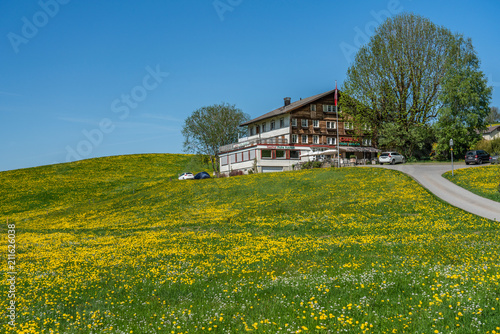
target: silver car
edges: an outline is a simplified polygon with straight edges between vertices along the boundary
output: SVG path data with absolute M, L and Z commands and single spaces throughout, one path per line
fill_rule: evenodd
M 405 157 L 399 153 L 397 152 L 382 152 L 379 158 L 379 162 L 381 166 L 384 163 L 389 163 L 393 165 L 393 164 L 398 163 L 405 163 Z
M 179 180 L 183 180 L 194 179 L 194 175 L 192 173 L 188 172 L 181 174 L 178 178 Z
M 492 155 L 491 153 L 489 160 L 491 164 L 498 164 L 500 163 L 499 161 L 499 157 L 500 155 L 497 153 L 493 153 Z

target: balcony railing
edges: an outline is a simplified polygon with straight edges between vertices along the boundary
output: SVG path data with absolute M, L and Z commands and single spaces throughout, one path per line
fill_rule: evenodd
M 240 142 L 222 146 L 219 149 L 219 153 L 222 153 L 239 149 L 241 149 L 255 145 L 263 144 L 276 145 L 285 145 L 289 144 L 287 139 L 277 138 L 261 138 L 259 139 L 254 139 L 246 141 L 243 139 L 239 139 L 241 140 Z

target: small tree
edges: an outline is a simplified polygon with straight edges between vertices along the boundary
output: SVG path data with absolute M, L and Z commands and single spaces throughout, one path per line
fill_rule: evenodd
M 219 147 L 236 142 L 240 136 L 244 135 L 246 130 L 238 126 L 249 120 L 249 116 L 233 105 L 222 103 L 203 107 L 194 111 L 185 121 L 182 129 L 182 133 L 184 137 L 184 151 L 191 153 L 204 154 L 209 156 L 213 169 L 218 175 L 220 171 L 218 161 Z

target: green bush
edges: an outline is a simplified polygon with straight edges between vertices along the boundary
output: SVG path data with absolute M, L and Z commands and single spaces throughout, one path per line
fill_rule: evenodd
M 322 164 L 320 161 L 308 161 L 301 165 L 301 169 L 305 169 L 320 168 Z
M 490 140 L 486 140 L 484 139 L 478 142 L 473 148 L 474 149 L 480 150 L 484 150 L 489 153 L 497 152 L 500 153 L 500 138 L 495 138 L 497 139 Z

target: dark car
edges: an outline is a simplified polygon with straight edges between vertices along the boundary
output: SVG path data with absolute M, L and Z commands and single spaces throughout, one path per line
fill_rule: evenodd
M 489 160 L 491 164 L 499 164 L 499 153 L 494 153 L 490 156 Z
M 199 172 L 201 173 L 197 173 L 194 177 L 194 179 L 209 179 L 210 177 L 210 175 L 206 172 Z
M 481 164 L 484 162 L 489 162 L 490 154 L 483 150 L 473 150 L 471 151 L 467 151 L 466 155 L 465 156 L 465 161 L 466 165 L 469 165 L 470 163 Z

